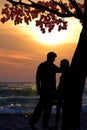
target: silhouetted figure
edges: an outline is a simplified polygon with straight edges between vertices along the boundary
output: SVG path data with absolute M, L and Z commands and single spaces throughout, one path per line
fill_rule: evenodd
M 47 60 L 39 65 L 37 69 L 36 78 L 36 85 L 38 93 L 40 96 L 39 102 L 38 103 L 35 109 L 33 115 L 32 113 L 32 117 L 29 123 L 32 128 L 35 128 L 35 125 L 39 119 L 42 113 L 42 127 L 45 128 L 43 129 L 48 128 L 48 124 L 50 115 L 51 114 L 53 99 L 53 97 L 56 91 L 56 73 L 60 72 L 60 68 L 56 66 L 53 62 L 54 62 L 56 57 L 57 57 L 56 53 L 52 52 L 49 52 L 47 55 Z
M 63 108 L 64 98 L 64 90 L 66 87 L 66 80 L 68 75 L 69 69 L 69 61 L 67 59 L 63 59 L 63 61 L 62 59 L 60 63 L 61 73 L 60 79 L 57 90 L 56 91 L 57 104 L 56 111 L 56 119 L 54 129 L 58 129 L 58 123 L 60 118 L 61 110 L 62 106 Z M 63 112 L 63 109 L 62 110 Z

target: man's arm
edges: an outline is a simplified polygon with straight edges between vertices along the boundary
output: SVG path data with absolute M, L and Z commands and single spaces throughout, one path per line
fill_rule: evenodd
M 55 69 L 56 73 L 61 73 L 61 68 L 55 65 Z

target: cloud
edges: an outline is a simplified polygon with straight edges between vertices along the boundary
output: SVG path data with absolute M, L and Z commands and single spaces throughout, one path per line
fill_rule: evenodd
M 6 66 L 7 65 L 12 65 L 16 67 L 17 68 L 21 67 L 24 68 L 28 67 L 28 68 L 33 66 L 29 63 L 33 63 L 31 62 L 35 61 L 35 59 L 34 55 L 29 54 L 25 53 L 21 53 L 16 51 L 11 51 L 10 49 L 10 51 L 6 49 L 0 49 L 0 65 L 4 65 L 3 64 Z
M 25 53 L 12 50 L 4 49 L 0 48 L 0 81 L 14 81 L 12 82 L 17 81 L 34 81 L 35 79 L 36 65 L 35 61 L 36 63 L 36 56 L 33 54 Z
M 23 25 L 19 26 L 13 26 L 15 25 L 11 22 L 8 22 L 4 24 L 0 23 L 0 48 L 6 49 L 19 51 L 22 52 L 26 52 L 31 53 L 35 51 L 36 50 L 35 41 L 33 37 L 34 37 L 34 32 L 32 33 L 28 32 L 31 31 L 29 27 L 30 26 L 21 26 Z M 27 27 L 27 33 L 25 33 L 24 29 L 25 27 L 25 31 Z

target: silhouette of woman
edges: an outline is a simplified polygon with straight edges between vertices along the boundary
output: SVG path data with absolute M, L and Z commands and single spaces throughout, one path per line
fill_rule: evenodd
M 60 63 L 61 73 L 60 79 L 56 92 L 57 103 L 56 110 L 56 119 L 55 124 L 53 128 L 56 129 L 58 129 L 58 123 L 60 118 L 61 108 L 62 107 L 63 109 L 64 95 L 64 91 L 66 84 L 66 80 L 68 75 L 69 67 L 69 61 L 67 59 L 63 59 L 63 61 L 62 59 Z

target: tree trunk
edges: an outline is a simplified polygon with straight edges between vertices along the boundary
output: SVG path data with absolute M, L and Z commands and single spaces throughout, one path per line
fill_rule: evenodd
M 85 0 L 85 9 L 84 20 L 82 32 L 81 32 L 77 47 L 75 52 L 71 63 L 69 75 L 66 86 L 65 87 L 65 98 L 63 115 L 62 120 L 63 120 L 62 125 L 62 126 L 64 130 L 67 129 L 65 130 L 74 129 L 80 129 L 80 114 L 82 103 L 82 98 L 85 82 L 87 74 L 87 57 L 86 59 L 87 53 L 87 16 L 86 18 L 87 14 L 87 6 L 86 8 L 87 4 L 87 0 Z

